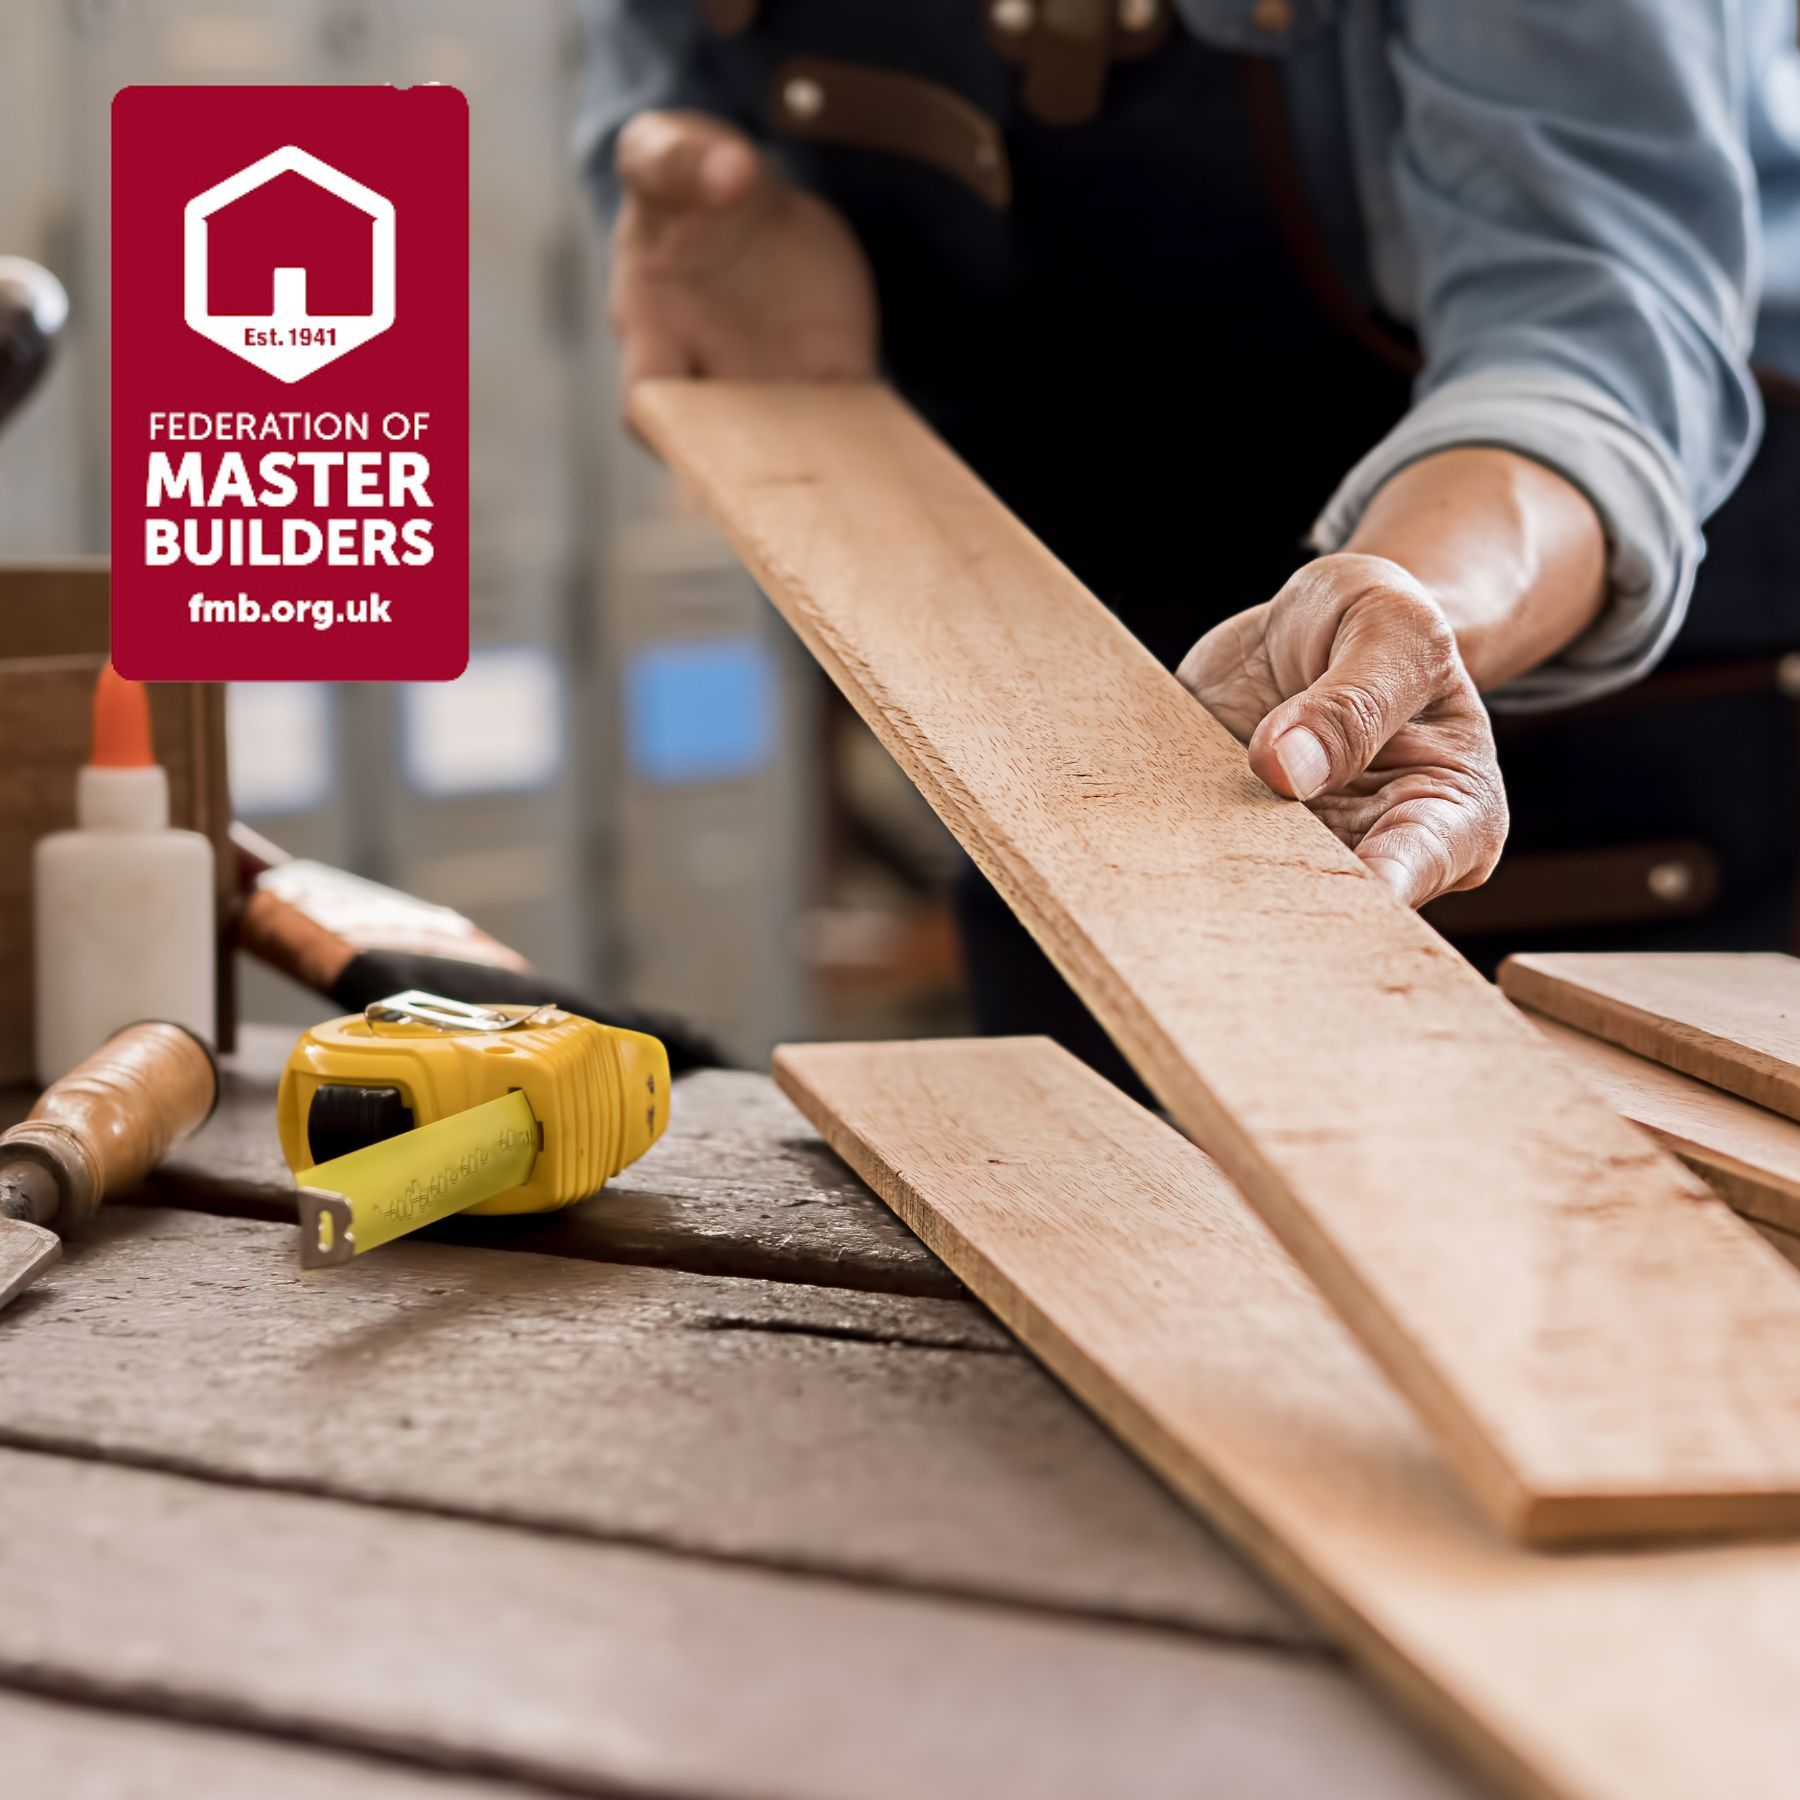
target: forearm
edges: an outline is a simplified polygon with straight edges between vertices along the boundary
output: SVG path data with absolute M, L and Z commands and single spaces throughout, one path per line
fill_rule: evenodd
M 1387 558 L 1408 571 L 1438 598 L 1455 632 L 1462 657 L 1478 689 L 1495 688 L 1553 656 L 1580 635 L 1598 616 L 1606 594 L 1606 546 L 1598 516 L 1579 489 L 1541 463 L 1497 448 L 1458 448 L 1432 454 L 1399 470 L 1374 494 L 1344 550 Z

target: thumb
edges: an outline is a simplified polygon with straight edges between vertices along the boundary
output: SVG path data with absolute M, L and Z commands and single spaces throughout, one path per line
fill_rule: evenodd
M 616 169 L 625 190 L 643 206 L 664 211 L 724 211 L 749 198 L 762 174 L 762 160 L 753 145 L 735 127 L 703 114 L 654 110 L 636 115 L 623 128 L 616 149 Z
M 1339 617 L 1323 673 L 1308 687 L 1268 712 L 1248 741 L 1252 770 L 1275 790 L 1304 801 L 1340 787 L 1365 771 L 1392 737 L 1455 683 L 1460 663 L 1454 635 L 1440 609 L 1424 591 L 1395 586 L 1371 589 L 1357 596 Z

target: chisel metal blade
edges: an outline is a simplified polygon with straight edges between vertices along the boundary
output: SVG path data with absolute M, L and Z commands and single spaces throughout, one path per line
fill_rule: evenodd
M 23 1220 L 0 1217 L 0 1309 L 38 1277 L 60 1256 L 61 1240 L 54 1231 Z

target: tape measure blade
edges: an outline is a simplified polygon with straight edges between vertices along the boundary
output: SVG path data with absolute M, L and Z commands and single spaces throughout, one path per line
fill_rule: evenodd
M 538 1123 L 525 1094 L 515 1090 L 495 1100 L 299 1172 L 301 1186 L 343 1196 L 350 1209 L 354 1254 L 364 1252 L 522 1185 L 529 1177 L 538 1149 Z

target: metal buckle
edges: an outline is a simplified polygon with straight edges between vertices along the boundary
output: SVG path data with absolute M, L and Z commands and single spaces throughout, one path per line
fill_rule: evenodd
M 514 1013 L 457 1001 L 413 988 L 366 1005 L 364 1015 L 371 1027 L 382 1024 L 418 1024 L 446 1032 L 502 1033 L 542 1021 L 552 1009 L 546 1006 Z

